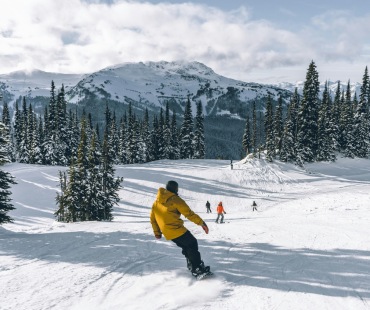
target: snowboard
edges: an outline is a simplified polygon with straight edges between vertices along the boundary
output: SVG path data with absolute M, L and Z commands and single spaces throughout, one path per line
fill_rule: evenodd
M 196 280 L 199 281 L 213 276 L 214 275 L 211 271 L 207 271 L 209 272 L 206 272 L 202 274 L 195 276 Z

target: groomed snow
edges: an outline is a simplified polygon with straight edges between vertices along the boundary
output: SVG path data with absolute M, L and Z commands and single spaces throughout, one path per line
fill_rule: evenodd
M 245 160 L 234 164 L 234 170 L 230 170 L 229 161 L 208 160 L 161 161 L 140 165 L 117 166 L 117 174 L 124 177 L 124 188 L 120 192 L 121 201 L 115 209 L 115 220 L 110 222 L 59 223 L 54 220 L 55 198 L 58 187 L 58 170 L 66 168 L 18 164 L 8 164 L 4 168 L 15 176 L 18 184 L 13 187 L 13 203 L 17 209 L 10 213 L 16 222 L 0 226 L 0 310 L 64 309 L 113 309 L 213 309 L 370 309 L 370 166 L 368 160 L 352 159 L 340 159 L 335 163 L 309 164 L 303 170 L 291 164 L 276 163 L 269 165 L 262 160 Z M 207 236 L 200 227 L 188 221 L 186 225 L 198 239 L 202 257 L 215 273 L 215 277 L 196 282 L 188 272 L 180 250 L 171 241 L 154 239 L 148 216 L 158 188 L 166 183 L 170 178 L 180 183 L 180 196 L 209 224 L 210 232 Z M 215 224 L 215 213 L 207 214 L 205 204 L 209 199 L 213 213 L 218 202 L 223 200 L 226 224 Z M 252 212 L 251 204 L 254 199 L 258 205 L 258 212 Z

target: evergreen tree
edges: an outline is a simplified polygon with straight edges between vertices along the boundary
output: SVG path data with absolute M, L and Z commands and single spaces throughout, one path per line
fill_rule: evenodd
M 19 135 L 20 139 L 18 153 L 18 157 L 20 162 L 23 163 L 29 163 L 29 157 L 28 138 L 29 138 L 28 131 L 29 126 L 28 125 L 28 114 L 26 102 L 25 97 L 23 97 L 22 107 L 22 111 L 20 114 L 20 125 L 19 130 L 21 131 Z
M 257 152 L 257 145 L 258 139 L 257 135 L 258 135 L 257 129 L 257 125 L 256 108 L 256 104 L 254 100 L 253 104 L 252 119 L 252 140 L 251 138 L 253 153 L 255 156 Z
M 275 147 L 274 128 L 274 124 L 273 119 L 274 119 L 272 103 L 271 97 L 272 96 L 268 95 L 266 106 L 265 119 L 265 124 L 266 147 L 267 154 L 266 155 L 266 159 L 271 162 L 275 156 Z
M 57 211 L 53 214 L 57 217 L 57 221 L 64 222 L 68 222 L 67 218 L 68 216 L 67 211 L 66 196 L 65 196 L 67 192 L 67 177 L 66 172 L 59 171 L 59 181 L 61 189 L 60 193 L 57 193 L 57 194 L 56 200 L 58 207 Z
M 185 107 L 183 123 L 181 127 L 180 134 L 180 158 L 185 159 L 189 159 L 193 158 L 194 154 L 193 145 L 194 136 L 193 131 L 193 120 L 192 116 L 191 105 L 189 96 Z
M 165 159 L 165 145 L 164 134 L 165 124 L 163 112 L 163 111 L 162 107 L 160 110 L 159 119 L 158 125 L 156 129 L 156 137 L 158 145 L 158 158 L 161 159 Z
M 114 172 L 113 161 L 110 155 L 108 148 L 108 136 L 106 132 L 104 139 L 102 148 L 101 165 L 100 171 L 102 183 L 101 201 L 99 213 L 99 220 L 110 221 L 114 218 L 112 212 L 114 204 L 117 204 L 119 200 L 118 192 L 121 187 L 120 184 L 122 180 L 121 178 L 114 178 Z
M 353 134 L 353 106 L 351 96 L 350 81 L 348 81 L 346 93 L 345 98 L 345 102 L 343 107 L 342 116 L 343 132 L 344 148 L 343 152 L 346 157 L 348 157 L 353 158 L 355 153 L 354 144 L 355 146 L 355 140 Z
M 125 115 L 121 120 L 120 125 L 119 144 L 119 161 L 121 164 L 125 164 L 128 162 L 127 155 L 127 150 L 126 152 L 127 144 L 127 129 L 126 131 L 127 116 Z
M 333 103 L 331 103 L 331 99 L 330 98 L 331 114 L 331 137 L 333 140 L 333 144 L 335 148 L 335 151 L 339 152 L 341 148 L 341 144 L 340 119 L 341 95 L 340 81 L 338 81 Z
M 369 120 L 368 112 L 368 99 L 369 79 L 368 70 L 366 66 L 363 78 L 363 82 L 361 88 L 361 92 L 360 97 L 355 113 L 353 120 L 353 135 L 355 143 L 354 148 L 355 153 L 354 154 L 355 156 L 363 158 L 367 157 L 368 153 L 369 137 L 369 129 L 368 118 Z
M 170 159 L 173 152 L 171 142 L 171 135 L 170 120 L 169 105 L 167 101 L 166 103 L 165 116 L 164 120 L 163 131 L 163 144 L 164 142 L 163 149 L 163 158 L 168 159 Z
M 194 158 L 199 159 L 204 159 L 205 155 L 205 147 L 204 126 L 204 122 L 203 109 L 201 101 L 198 101 L 197 106 L 197 111 L 195 121 L 194 142 Z
M 5 128 L 4 135 L 6 140 L 9 140 L 9 142 L 6 148 L 7 153 L 10 160 L 13 161 L 15 160 L 15 157 L 11 135 L 11 122 L 9 108 L 7 103 L 6 100 L 3 104 L 2 119 L 2 123 L 4 124 Z
M 293 116 L 295 108 L 293 99 L 291 102 L 288 108 L 287 117 L 284 128 L 281 144 L 280 156 L 279 156 L 281 161 L 287 162 L 291 162 L 295 160 L 295 139 L 294 135 L 295 131 L 295 125 L 293 120 Z
M 149 160 L 151 161 L 158 160 L 159 158 L 159 148 L 157 139 L 158 125 L 159 127 L 158 120 L 158 119 L 156 115 L 154 115 L 152 129 L 150 133 L 150 146 L 151 144 Z
M 248 155 L 250 152 L 252 148 L 251 134 L 250 131 L 250 119 L 248 114 L 246 118 L 246 123 L 244 132 L 242 141 L 242 145 L 246 155 Z
M 326 82 L 321 105 L 319 112 L 318 119 L 318 131 L 317 138 L 318 136 L 317 149 L 317 155 L 316 159 L 319 161 L 324 161 L 335 160 L 335 151 L 334 146 L 335 146 L 332 142 L 332 136 L 331 132 L 332 128 L 330 124 L 330 101 L 329 97 L 330 95 L 328 89 L 328 85 Z
M 143 152 L 144 152 L 143 156 L 144 162 L 148 162 L 150 159 L 150 150 L 152 146 L 151 147 L 150 133 L 149 120 L 149 116 L 148 109 L 146 108 L 144 116 L 144 119 L 142 127 L 142 138 L 144 146 Z
M 8 190 L 11 188 L 11 184 L 16 184 L 11 174 L 0 169 L 0 224 L 11 222 L 14 220 L 7 214 L 10 211 L 15 209 L 11 203 L 11 197 L 10 199 L 11 192 Z M 0 122 L 0 166 L 4 165 L 5 163 L 10 162 L 7 149 L 10 142 L 7 136 L 7 127 L 4 123 Z
M 278 152 L 279 155 L 281 150 L 282 144 L 282 138 L 284 129 L 283 118 L 283 105 L 282 107 L 283 100 L 281 94 L 278 99 L 278 101 L 275 114 L 274 123 L 274 134 L 273 132 L 274 138 L 274 144 L 275 148 Z
M 297 162 L 300 166 L 305 162 L 312 162 L 316 159 L 317 153 L 317 139 L 318 127 L 317 120 L 318 116 L 319 94 L 319 87 L 318 74 L 315 63 L 312 61 L 309 66 L 307 72 L 303 90 L 303 96 L 298 116 L 298 122 L 297 143 L 296 147 L 297 151 Z
M 180 158 L 179 139 L 179 135 L 177 125 L 176 115 L 175 111 L 173 111 L 171 123 L 171 127 L 170 129 L 171 133 L 171 137 L 172 153 L 170 157 L 170 159 L 178 159 Z
M 23 138 L 22 137 L 22 122 L 21 113 L 19 109 L 18 102 L 19 101 L 16 101 L 15 108 L 14 131 L 14 141 L 15 147 L 14 145 L 15 151 L 15 160 L 19 162 L 20 145 Z

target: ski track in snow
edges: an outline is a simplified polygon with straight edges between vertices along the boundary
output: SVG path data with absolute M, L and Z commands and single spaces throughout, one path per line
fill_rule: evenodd
M 367 160 L 340 159 L 335 163 L 319 163 L 307 165 L 302 169 L 290 164 L 274 163 L 269 165 L 263 160 L 245 160 L 234 164 L 234 170 L 230 168 L 229 161 L 207 160 L 158 161 L 142 165 L 117 166 L 117 174 L 125 178 L 120 193 L 121 201 L 115 209 L 114 222 L 60 223 L 54 221 L 55 197 L 58 190 L 58 171 L 67 168 L 17 164 L 8 164 L 4 168 L 15 176 L 18 184 L 13 186 L 13 203 L 17 209 L 9 213 L 16 221 L 0 228 L 0 310 L 25 309 L 92 309 L 277 309 L 370 309 L 370 264 L 369 209 L 370 171 Z M 180 250 L 171 241 L 154 239 L 148 216 L 158 188 L 171 179 L 178 181 L 180 185 L 179 193 L 188 203 L 209 225 L 210 233 L 206 236 L 201 228 L 188 221 L 184 223 L 197 238 L 203 259 L 215 273 L 214 277 L 199 281 L 191 278 Z M 222 200 L 226 211 L 225 224 L 214 224 L 216 204 Z M 205 203 L 209 199 L 213 213 L 206 214 Z M 252 212 L 251 202 L 257 201 L 258 212 Z

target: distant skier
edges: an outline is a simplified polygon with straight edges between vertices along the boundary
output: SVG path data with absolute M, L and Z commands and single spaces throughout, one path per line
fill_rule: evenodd
M 233 160 L 231 158 L 230 162 L 231 170 L 233 170 Z
M 178 247 L 182 248 L 182 254 L 186 257 L 188 269 L 192 272 L 192 275 L 198 279 L 200 279 L 205 276 L 211 274 L 209 266 L 205 266 L 198 249 L 198 243 L 196 238 L 183 226 L 184 221 L 179 217 L 183 215 L 189 220 L 202 227 L 206 234 L 208 234 L 209 230 L 206 224 L 198 215 L 193 212 L 183 199 L 178 196 L 178 183 L 174 181 L 168 181 L 166 188 L 159 188 L 155 202 L 153 204 L 150 216 L 150 222 L 151 222 L 155 238 L 159 239 L 162 237 L 162 233 L 167 240 L 172 240 Z
M 252 208 L 253 208 L 252 211 L 259 211 L 257 209 L 257 205 L 255 201 L 253 201 Z
M 218 212 L 217 218 L 215 222 L 218 223 L 219 218 L 221 217 L 221 219 L 220 223 L 224 223 L 224 214 L 226 214 L 226 212 L 225 212 L 223 207 L 222 202 L 219 202 L 218 206 L 217 207 L 217 214 Z
M 210 206 L 210 204 L 208 200 L 207 199 L 206 205 L 207 213 L 212 213 Z

